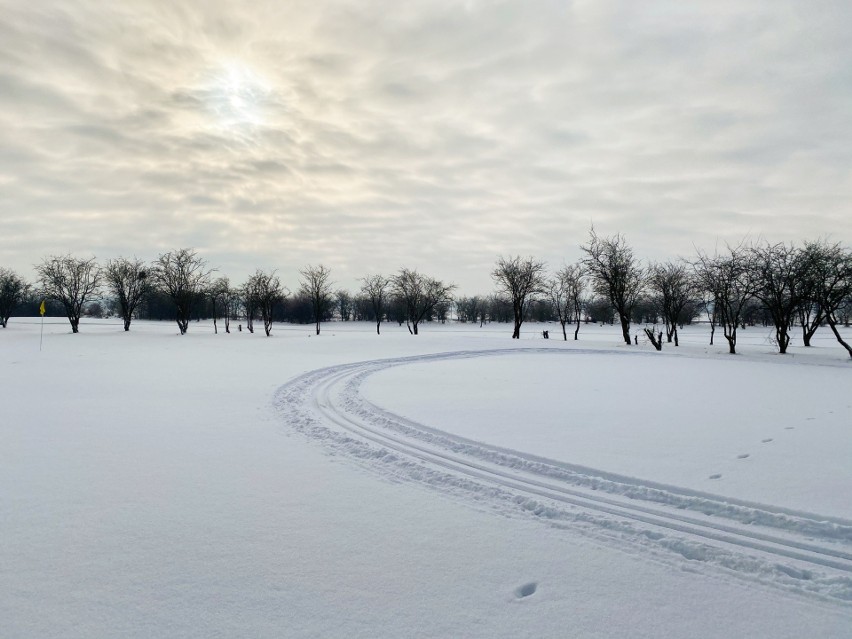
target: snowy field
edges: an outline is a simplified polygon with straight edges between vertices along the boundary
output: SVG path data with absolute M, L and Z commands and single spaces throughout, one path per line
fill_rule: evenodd
M 0 334 L 0 486 L 0 636 L 11 637 L 852 637 L 852 362 L 825 329 L 810 350 L 794 345 L 787 356 L 776 355 L 765 329 L 749 328 L 741 334 L 740 355 L 730 357 L 721 334 L 709 348 L 707 327 L 686 328 L 681 347 L 620 346 L 617 327 L 583 326 L 579 342 L 540 339 L 541 326 L 527 325 L 522 340 L 511 340 L 509 326 L 426 326 L 416 338 L 400 327 L 329 323 L 316 338 L 309 327 L 275 326 L 272 338 L 244 333 L 212 335 L 212 324 L 194 323 L 182 338 L 172 323 L 135 322 L 129 334 L 112 321 L 84 321 L 77 336 L 60 319 L 48 319 L 40 353 L 38 320 L 14 318 Z

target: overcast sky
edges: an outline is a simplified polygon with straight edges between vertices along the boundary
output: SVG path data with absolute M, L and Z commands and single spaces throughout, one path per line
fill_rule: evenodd
M 292 289 L 304 264 L 326 264 L 339 285 L 355 289 L 357 277 L 407 266 L 458 283 L 461 294 L 491 291 L 490 270 L 498 254 L 535 255 L 555 267 L 577 259 L 591 222 L 601 234 L 623 233 L 642 258 L 663 260 L 747 235 L 779 241 L 825 236 L 848 243 L 852 236 L 852 3 L 812 1 L 474 1 L 229 2 L 0 0 L 0 264 L 31 278 L 33 264 L 50 254 L 151 259 L 171 248 L 191 246 L 237 284 L 256 268 L 276 269 Z

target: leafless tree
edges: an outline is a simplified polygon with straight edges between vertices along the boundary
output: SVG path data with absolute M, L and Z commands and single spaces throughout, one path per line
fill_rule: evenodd
M 313 266 L 309 265 L 300 272 L 302 278 L 300 282 L 300 292 L 310 300 L 316 327 L 316 334 L 320 335 L 320 324 L 323 318 L 329 311 L 332 298 L 332 282 L 330 278 L 330 270 L 323 265 Z
M 79 259 L 70 255 L 46 257 L 41 264 L 35 266 L 41 291 L 46 298 L 56 300 L 63 306 L 72 328 L 73 333 L 79 333 L 79 323 L 85 303 L 99 292 L 102 273 L 94 258 L 86 259 Z
M 459 322 L 463 323 L 480 321 L 480 311 L 484 301 L 478 296 L 472 296 L 470 297 L 462 297 L 456 299 L 456 314 Z
M 361 294 L 369 300 L 375 317 L 377 334 L 380 334 L 380 326 L 385 314 L 388 293 L 391 282 L 391 279 L 379 274 L 375 274 L 362 278 Z
M 6 328 L 9 319 L 17 306 L 23 302 L 29 290 L 29 285 L 18 275 L 12 270 L 5 268 L 0 268 L 0 326 Z
M 852 251 L 836 243 L 832 245 L 825 241 L 809 243 L 804 249 L 808 256 L 808 270 L 814 284 L 814 298 L 821 308 L 825 318 L 839 344 L 852 356 L 852 347 L 841 336 L 837 328 L 841 320 L 840 314 L 846 312 L 852 296 Z
M 566 265 L 556 273 L 549 283 L 549 297 L 562 328 L 563 338 L 567 342 L 566 324 L 571 320 L 575 321 L 574 340 L 577 340 L 581 323 L 583 300 L 586 284 L 585 275 L 581 264 Z
M 351 294 L 344 289 L 338 289 L 335 294 L 335 301 L 338 312 L 342 321 L 349 321 L 351 320 L 354 308 L 353 298 Z
M 173 250 L 160 255 L 154 263 L 152 271 L 153 278 L 157 285 L 172 301 L 176 308 L 176 319 L 181 335 L 187 332 L 193 306 L 202 298 L 205 292 L 209 287 L 212 270 L 207 268 L 207 262 L 199 257 L 193 248 L 182 248 Z
M 264 326 L 264 330 L 267 337 L 271 334 L 273 307 L 284 300 L 286 293 L 274 271 L 267 273 L 259 269 L 249 279 L 246 284 L 255 307 L 260 313 Z
M 226 333 L 230 333 L 230 323 L 232 319 L 239 317 L 242 310 L 242 296 L 239 288 L 229 287 L 227 291 L 222 294 L 221 301 L 224 307 L 223 310 L 223 315 L 225 322 L 225 327 Z
M 802 332 L 803 345 L 806 347 L 811 347 L 811 339 L 819 327 L 824 323 L 825 319 L 820 305 L 811 298 L 809 296 L 799 308 L 797 312 L 797 316 Z
M 679 346 L 678 335 L 678 326 L 694 316 L 697 295 L 695 281 L 684 262 L 669 262 L 653 264 L 649 269 L 647 283 L 665 325 L 667 342 L 674 342 L 675 346 Z
M 456 299 L 456 311 L 458 320 L 463 323 L 468 322 L 474 323 L 478 322 L 481 329 L 489 318 L 490 301 L 488 297 L 475 295 Z
M 441 300 L 436 303 L 433 310 L 434 314 L 434 319 L 442 324 L 445 324 L 449 316 L 453 303 L 452 297 L 447 299 Z
M 240 289 L 240 295 L 242 307 L 246 318 L 246 327 L 249 333 L 253 334 L 254 330 L 254 325 L 253 323 L 257 313 L 258 305 L 257 298 L 250 278 Z
M 811 347 L 811 339 L 817 330 L 825 321 L 825 315 L 819 301 L 818 291 L 820 286 L 818 279 L 820 270 L 818 266 L 823 260 L 826 254 L 827 243 L 823 241 L 805 243 L 801 250 L 801 270 L 799 283 L 803 300 L 797 312 L 797 317 L 801 325 L 804 346 Z
M 728 246 L 725 254 L 709 255 L 699 250 L 697 260 L 692 264 L 697 283 L 713 302 L 713 313 L 723 329 L 723 333 L 729 345 L 729 353 L 736 354 L 737 329 L 744 321 L 744 315 L 754 297 L 757 284 L 755 273 L 750 262 L 748 248 L 742 243 L 734 247 Z
M 231 288 L 229 277 L 224 276 L 216 279 L 212 282 L 208 291 L 212 305 L 214 329 L 214 333 L 218 334 L 218 318 L 221 312 L 223 317 L 226 333 L 230 333 L 230 318 L 235 306 L 235 300 L 238 296 L 238 292 Z
M 630 332 L 630 324 L 632 312 L 643 290 L 645 276 L 645 272 L 624 237 L 619 234 L 609 237 L 599 237 L 592 227 L 588 243 L 580 248 L 586 254 L 582 262 L 591 280 L 595 292 L 607 298 L 619 317 L 624 341 L 627 345 L 631 345 Z
M 656 333 L 656 326 L 652 327 L 647 327 L 647 326 L 642 329 L 646 335 L 651 343 L 657 351 L 662 351 L 662 332 Z
M 402 268 L 397 275 L 392 278 L 392 290 L 404 309 L 406 322 L 409 332 L 414 335 L 418 334 L 418 327 L 420 322 L 429 315 L 439 302 L 451 302 L 455 285 L 445 284 L 439 280 L 423 275 L 414 270 Z
M 755 296 L 762 304 L 771 317 L 775 330 L 775 338 L 780 354 L 785 354 L 790 341 L 789 331 L 793 324 L 800 308 L 805 303 L 807 284 L 805 277 L 806 263 L 804 254 L 794 246 L 782 244 L 753 246 L 751 250 L 751 267 L 756 277 Z
M 492 278 L 497 286 L 498 294 L 511 303 L 514 321 L 512 339 L 520 339 L 520 329 L 531 303 L 537 296 L 545 293 L 547 289 L 545 273 L 546 266 L 544 262 L 536 260 L 532 257 L 522 258 L 518 256 L 501 257 L 500 255 L 492 272 Z
M 138 306 L 143 302 L 151 288 L 151 280 L 148 267 L 142 261 L 135 257 L 131 259 L 122 257 L 108 261 L 104 269 L 104 278 L 108 287 L 119 303 L 119 311 L 124 323 L 124 330 L 129 332 L 132 319 Z

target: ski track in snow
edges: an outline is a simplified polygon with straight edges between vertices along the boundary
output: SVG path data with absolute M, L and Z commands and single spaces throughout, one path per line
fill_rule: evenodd
M 557 527 L 575 530 L 622 547 L 626 544 L 670 563 L 687 561 L 716 567 L 732 575 L 831 601 L 852 605 L 852 522 L 665 485 L 547 459 L 462 438 L 391 413 L 361 398 L 360 386 L 365 378 L 381 370 L 410 363 L 537 352 L 551 356 L 600 353 L 592 350 L 560 351 L 530 348 L 462 351 L 363 362 L 319 369 L 297 377 L 277 390 L 274 403 L 287 425 L 311 439 L 319 441 L 331 452 L 355 458 L 373 471 L 390 477 L 415 481 L 506 514 L 528 514 Z

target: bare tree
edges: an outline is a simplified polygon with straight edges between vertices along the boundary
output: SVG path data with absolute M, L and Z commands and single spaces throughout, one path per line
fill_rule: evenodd
M 615 312 L 609 299 L 598 294 L 593 294 L 586 299 L 584 307 L 587 317 L 594 322 L 604 324 L 614 324 L 614 318 Z
M 275 305 L 283 301 L 286 293 L 274 271 L 267 273 L 259 269 L 248 280 L 246 287 L 250 292 L 255 307 L 260 313 L 264 326 L 264 330 L 267 337 L 271 334 L 273 309 Z
M 223 316 L 225 324 L 225 329 L 226 333 L 230 333 L 230 324 L 231 320 L 238 317 L 242 309 L 242 298 L 240 290 L 229 286 L 227 289 L 222 291 L 220 300 L 223 305 Z
M 822 261 L 826 253 L 826 242 L 808 242 L 801 248 L 801 269 L 799 283 L 802 300 L 797 312 L 797 316 L 802 330 L 803 344 L 807 347 L 811 347 L 811 339 L 817 330 L 825 321 L 825 315 L 819 301 L 819 293 L 820 284 L 818 277 L 820 270 L 818 266 Z
M 258 305 L 257 298 L 250 278 L 240 289 L 240 295 L 242 306 L 246 320 L 246 327 L 249 333 L 253 334 L 254 330 L 254 320 L 257 313 Z
M 439 280 L 423 275 L 414 270 L 402 268 L 397 275 L 392 278 L 392 289 L 404 310 L 406 324 L 410 333 L 417 336 L 419 323 L 430 314 L 439 302 L 451 302 L 455 285 L 445 284 Z
M 17 306 L 23 302 L 29 290 L 29 285 L 19 276 L 12 270 L 5 268 L 0 268 L 0 326 L 6 328 L 9 319 Z
M 214 327 L 214 333 L 218 335 L 218 318 L 221 312 L 224 320 L 225 332 L 230 334 L 230 319 L 234 306 L 234 300 L 239 294 L 231 288 L 229 277 L 223 276 L 212 282 L 208 291 L 212 305 L 212 311 Z
M 847 312 L 852 294 L 852 251 L 837 244 L 831 244 L 824 241 L 809 243 L 804 250 L 808 255 L 808 271 L 814 284 L 814 296 L 839 344 L 852 356 L 852 347 L 841 336 L 837 328 L 841 320 L 841 313 Z
M 392 280 L 380 274 L 375 274 L 362 278 L 361 292 L 369 301 L 375 317 L 377 334 L 380 334 L 380 326 L 384 316 L 388 292 Z
M 669 262 L 653 264 L 649 269 L 647 283 L 665 325 L 667 342 L 674 342 L 675 346 L 679 346 L 678 335 L 678 326 L 694 316 L 697 294 L 694 280 L 684 262 Z
M 154 263 L 152 275 L 157 285 L 172 301 L 176 308 L 176 319 L 181 335 L 187 332 L 193 306 L 200 300 L 209 287 L 212 270 L 208 269 L 206 261 L 199 257 L 193 248 L 182 248 L 173 250 L 160 255 Z
M 457 298 L 456 303 L 456 313 L 459 322 L 463 323 L 479 321 L 483 304 L 482 298 L 478 296 L 465 297 Z
M 586 255 L 582 262 L 592 282 L 595 292 L 607 298 L 619 317 L 624 341 L 627 345 L 631 345 L 630 332 L 630 324 L 632 312 L 642 292 L 645 276 L 644 270 L 623 236 L 619 234 L 603 238 L 598 236 L 592 227 L 589 242 L 580 248 Z
M 309 265 L 301 271 L 300 292 L 310 300 L 316 328 L 316 334 L 320 335 L 320 323 L 330 309 L 332 297 L 332 282 L 330 278 L 330 270 L 323 265 L 313 266 Z
M 71 325 L 73 333 L 79 333 L 79 323 L 85 303 L 100 291 L 101 271 L 94 258 L 86 259 L 78 259 L 70 255 L 46 257 L 41 264 L 35 266 L 42 294 L 47 298 L 58 301 L 63 307 Z
M 647 327 L 647 326 L 642 329 L 651 343 L 657 351 L 662 351 L 662 332 L 656 333 L 656 326 L 652 327 Z
M 805 303 L 807 283 L 805 276 L 806 264 L 803 253 L 792 245 L 778 244 L 757 246 L 751 249 L 751 267 L 756 276 L 755 296 L 762 304 L 771 317 L 775 330 L 775 338 L 780 354 L 785 354 L 790 341 L 789 331 L 793 324 L 800 308 Z
M 446 299 L 438 301 L 433 308 L 434 319 L 442 324 L 445 324 L 448 318 L 453 305 L 453 301 L 451 297 L 446 298 Z
M 124 330 L 129 332 L 132 319 L 137 309 L 151 290 L 151 278 L 148 277 L 149 271 L 145 264 L 137 258 L 127 258 L 121 257 L 114 260 L 109 260 L 104 269 L 104 278 L 110 290 L 118 301 L 120 313 L 124 323 Z
M 352 317 L 354 309 L 354 303 L 352 295 L 346 289 L 338 289 L 335 294 L 335 301 L 338 313 L 342 321 L 349 321 Z
M 563 338 L 567 342 L 566 324 L 573 319 L 576 323 L 574 334 L 574 340 L 578 339 L 582 313 L 583 299 L 586 283 L 582 264 L 574 264 L 562 267 L 549 282 L 549 294 L 551 302 L 562 328 Z
M 737 329 L 744 321 L 744 315 L 753 299 L 756 288 L 755 272 L 750 263 L 748 249 L 741 243 L 735 247 L 727 246 L 727 253 L 722 255 L 717 253 L 711 256 L 700 251 L 693 267 L 697 282 L 712 301 L 714 317 L 722 326 L 724 335 L 729 345 L 729 353 L 736 354 Z
M 537 295 L 545 293 L 547 289 L 547 285 L 545 277 L 545 263 L 531 257 L 523 258 L 519 256 L 504 257 L 500 256 L 492 273 L 492 278 L 497 286 L 498 294 L 511 303 L 514 321 L 512 339 L 520 339 L 520 329 L 530 305 Z

